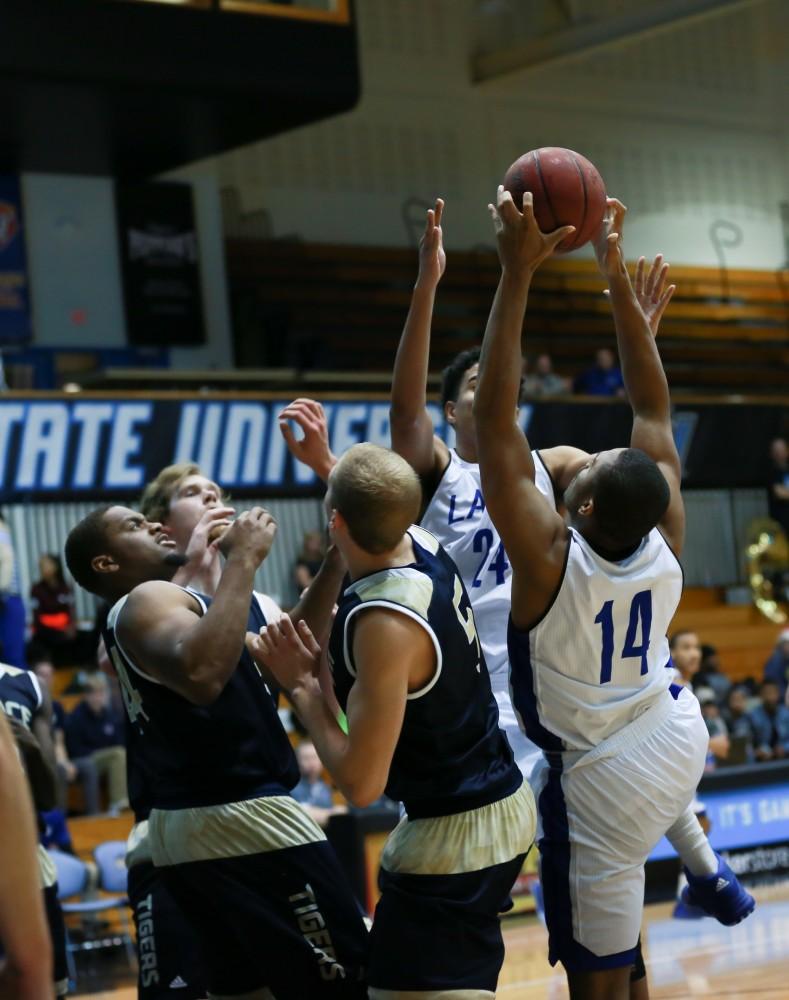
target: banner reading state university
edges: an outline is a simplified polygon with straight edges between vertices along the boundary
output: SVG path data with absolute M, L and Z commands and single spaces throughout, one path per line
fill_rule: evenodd
M 0 503 L 40 500 L 133 498 L 161 468 L 174 462 L 189 461 L 236 496 L 293 495 L 315 492 L 319 487 L 312 472 L 292 459 L 280 434 L 278 416 L 288 399 L 209 395 L 192 398 L 119 394 L 113 397 L 87 394 L 54 396 L 10 394 L 0 397 Z M 700 405 L 676 410 L 675 438 L 685 466 L 686 486 L 753 486 L 762 483 L 762 458 L 781 421 L 781 407 L 775 406 Z M 629 407 L 621 403 L 541 402 L 522 406 L 518 417 L 535 448 L 568 443 L 592 452 L 628 444 L 632 420 Z M 368 398 L 325 401 L 332 449 L 338 456 L 359 440 L 389 446 L 389 400 Z M 451 433 L 437 404 L 430 406 L 437 432 L 447 440 Z

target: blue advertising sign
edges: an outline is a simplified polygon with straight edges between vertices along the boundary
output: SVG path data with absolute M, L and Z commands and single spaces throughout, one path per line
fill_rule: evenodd
M 25 342 L 31 334 L 29 296 L 19 178 L 12 175 L 0 175 L 0 344 Z
M 714 849 L 724 851 L 789 841 L 789 783 L 777 784 L 699 792 L 712 826 L 708 837 Z M 651 862 L 677 856 L 676 852 L 664 837 L 648 857 Z

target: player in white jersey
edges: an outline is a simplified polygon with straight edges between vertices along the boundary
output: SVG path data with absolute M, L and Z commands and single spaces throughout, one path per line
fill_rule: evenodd
M 501 186 L 493 215 L 503 271 L 485 334 L 474 411 L 483 488 L 487 505 L 504 542 L 513 570 L 509 643 L 514 703 L 528 734 L 544 750 L 544 759 L 532 780 L 539 801 L 541 870 L 552 961 L 563 961 L 573 998 L 617 1000 L 630 996 L 630 971 L 636 956 L 643 898 L 644 863 L 652 847 L 685 815 L 704 765 L 708 736 L 696 701 L 681 690 L 672 690 L 666 632 L 682 591 L 682 574 L 676 557 L 684 540 L 684 509 L 680 492 L 681 469 L 672 434 L 668 388 L 655 342 L 627 274 L 619 242 L 625 208 L 612 199 L 597 245 L 599 263 L 608 282 L 625 382 L 634 415 L 631 446 L 593 455 L 565 492 L 569 528 L 535 486 L 535 465 L 527 439 L 513 418 L 519 390 L 522 325 L 532 273 L 573 227 L 543 235 L 535 224 L 531 194 L 524 195 L 522 214 Z M 741 920 L 753 902 L 743 893 Z

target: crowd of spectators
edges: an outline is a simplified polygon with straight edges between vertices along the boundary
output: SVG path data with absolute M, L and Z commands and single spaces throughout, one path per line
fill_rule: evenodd
M 578 374 L 574 380 L 557 373 L 554 368 L 552 359 L 549 354 L 543 353 L 525 363 L 522 391 L 525 398 L 537 398 L 572 393 L 586 395 L 609 397 L 624 397 L 624 382 L 615 353 L 606 347 L 596 352 L 593 363 Z
M 690 687 L 698 699 L 710 737 L 708 770 L 720 765 L 730 765 L 783 759 L 789 756 L 789 628 L 780 633 L 774 650 L 766 663 L 761 681 L 751 679 L 734 685 L 722 670 L 717 651 L 714 647 L 701 645 L 697 635 L 689 630 L 672 635 L 670 646 L 675 672 L 675 683 Z

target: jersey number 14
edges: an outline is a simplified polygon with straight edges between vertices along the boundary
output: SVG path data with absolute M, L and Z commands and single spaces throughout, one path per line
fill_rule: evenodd
M 635 594 L 631 603 L 628 626 L 621 654 L 621 658 L 640 658 L 640 675 L 648 673 L 647 653 L 650 643 L 650 634 L 652 622 L 652 597 L 650 589 Z M 611 682 L 615 641 L 613 615 L 613 600 L 607 600 L 593 621 L 602 627 L 602 639 L 600 684 Z M 640 630 L 640 644 L 636 645 L 637 637 Z

